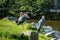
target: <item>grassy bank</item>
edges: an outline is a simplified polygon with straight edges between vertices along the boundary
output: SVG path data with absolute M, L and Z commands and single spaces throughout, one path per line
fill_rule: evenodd
M 5 18 L 1 20 L 0 21 L 0 40 L 8 40 L 6 39 L 11 40 L 22 40 L 21 33 L 27 31 L 31 29 L 29 29 L 30 25 L 29 23 L 24 23 L 24 26 L 22 24 L 18 25 L 15 25 L 17 24 L 13 21 L 9 21 Z M 44 35 L 39 33 L 38 38 L 40 40 L 47 40 L 45 39 L 49 38 L 49 40 L 50 40 L 50 37 L 48 37 L 44 36 Z M 24 40 L 28 40 L 28 37 L 26 36 L 24 36 Z M 24 27 L 24 29 L 22 28 Z M 32 31 L 34 31 L 33 29 Z M 35 29 L 35 31 L 36 31 L 36 30 Z

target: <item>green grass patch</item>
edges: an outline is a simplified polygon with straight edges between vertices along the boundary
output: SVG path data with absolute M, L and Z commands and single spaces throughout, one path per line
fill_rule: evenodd
M 22 26 L 22 24 L 18 25 L 13 21 L 9 21 L 5 18 L 4 17 L 1 21 L 0 19 L 0 40 L 2 40 L 4 37 L 4 40 L 8 40 L 6 39 L 10 40 L 14 40 L 17 39 L 18 40 L 22 40 L 21 33 L 26 31 L 31 30 L 35 32 L 36 31 L 38 31 L 31 28 L 29 27 L 32 26 L 28 23 L 24 23 Z M 45 39 L 49 37 L 44 36 L 44 35 L 39 33 L 38 39 L 41 40 L 47 40 Z M 23 36 L 24 40 L 28 40 L 28 36 L 24 36 L 24 38 Z M 23 28 L 24 26 L 24 30 Z
M 38 39 L 41 40 L 51 40 L 52 37 L 48 37 L 43 34 L 42 35 L 41 33 L 37 35 L 39 36 Z

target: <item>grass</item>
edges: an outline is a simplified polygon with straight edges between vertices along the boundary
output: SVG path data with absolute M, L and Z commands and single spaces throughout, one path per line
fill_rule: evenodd
M 12 21 L 7 21 L 6 19 L 2 19 L 1 21 L 0 19 L 0 31 L 1 29 L 0 33 L 1 31 L 4 32 L 14 33 L 17 34 L 23 32 L 23 29 L 24 31 L 28 30 L 25 28 L 29 26 L 29 24 L 24 23 L 24 30 L 23 27 L 23 25 L 15 25 L 17 24 Z
M 38 36 L 38 40 L 51 40 L 52 37 L 48 37 L 43 34 L 39 33 L 41 34 L 38 34 L 39 38 Z
M 2 37 L 0 37 L 0 40 L 17 40 L 15 39 L 10 39 Z
M 29 24 L 28 23 L 24 23 L 24 28 L 23 30 L 23 25 L 22 24 L 20 25 L 15 25 L 17 24 L 13 22 L 15 21 L 9 21 L 5 18 L 1 20 L 0 21 L 0 33 L 1 35 L 0 36 L 6 36 L 4 37 L 12 35 L 13 37 L 13 35 L 22 34 L 20 33 L 24 32 L 28 30 L 27 27 L 29 27 Z
M 17 40 L 15 39 L 20 40 L 21 39 L 22 40 L 21 37 L 21 33 L 29 30 L 29 27 L 32 26 L 28 23 L 24 23 L 24 26 L 22 24 L 20 25 L 15 25 L 17 24 L 13 21 L 9 21 L 5 18 L 4 17 L 1 21 L 0 19 L 0 40 L 8 40 L 6 39 L 11 40 Z M 38 39 L 41 40 L 46 40 L 46 38 L 49 38 L 49 40 L 51 39 L 48 37 L 44 36 L 43 34 L 39 33 L 39 35 Z M 22 28 L 24 27 L 24 29 Z M 32 31 L 34 31 L 33 29 Z M 36 31 L 36 30 L 35 29 L 35 31 Z M 26 37 L 25 38 L 26 40 Z M 27 40 L 28 40 L 28 39 L 27 38 Z

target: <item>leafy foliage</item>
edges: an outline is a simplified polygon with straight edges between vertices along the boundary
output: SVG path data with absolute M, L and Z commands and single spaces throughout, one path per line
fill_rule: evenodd
M 31 18 L 34 18 L 34 19 L 39 19 L 38 17 L 40 17 L 41 15 L 45 15 L 47 20 L 48 19 L 48 16 L 51 19 L 51 18 L 53 19 L 54 17 L 55 19 L 60 19 L 60 16 L 58 18 L 56 18 L 58 16 L 54 13 L 54 14 L 52 13 L 54 16 L 51 17 L 51 14 L 50 14 L 50 8 L 53 8 L 54 5 L 53 5 L 53 0 L 2 0 L 0 1 L 0 18 L 6 17 L 5 16 L 10 16 L 13 15 L 13 16 L 16 16 L 16 17 L 20 15 L 18 14 L 21 11 L 24 12 L 30 15 L 29 15 Z M 37 16 L 39 16 L 37 17 Z M 54 14 L 55 14 L 55 15 Z M 58 15 L 59 15 L 59 14 Z

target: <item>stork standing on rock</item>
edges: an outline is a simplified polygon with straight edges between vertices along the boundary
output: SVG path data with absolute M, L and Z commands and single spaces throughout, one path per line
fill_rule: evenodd
M 43 26 L 44 24 L 45 26 L 45 19 L 44 14 L 38 22 L 39 25 L 38 30 L 38 31 L 42 31 L 41 30 Z

